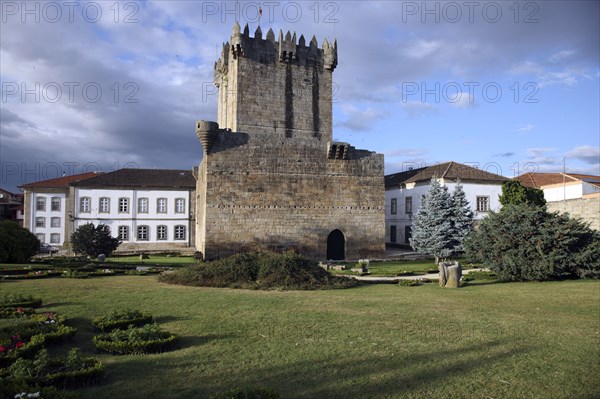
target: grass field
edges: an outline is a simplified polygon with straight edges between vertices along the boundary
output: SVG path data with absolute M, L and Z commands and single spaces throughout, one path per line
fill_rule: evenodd
M 51 279 L 0 283 L 1 294 L 17 292 L 42 296 L 47 304 L 45 308 L 55 310 L 67 316 L 78 330 L 74 343 L 86 353 L 93 353 L 91 319 L 109 312 L 114 308 L 128 306 L 152 313 L 163 328 L 182 336 L 182 349 L 162 354 L 124 357 L 97 355 L 106 364 L 107 374 L 104 385 L 78 391 L 83 399 L 122 398 L 203 398 L 232 387 L 262 386 L 277 390 L 285 398 L 597 398 L 600 394 L 600 316 L 600 281 L 473 284 L 458 290 L 443 289 L 434 284 L 412 287 L 373 285 L 353 289 L 308 292 L 294 291 L 256 291 L 189 287 L 160 284 L 154 276 L 124 276 L 101 279 Z

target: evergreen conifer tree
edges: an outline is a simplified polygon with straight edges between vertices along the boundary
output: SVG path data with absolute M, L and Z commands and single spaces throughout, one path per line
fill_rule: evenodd
M 473 212 L 470 208 L 460 181 L 459 180 L 452 195 L 452 200 L 454 207 L 453 223 L 454 237 L 453 253 L 458 253 L 464 251 L 463 243 L 465 239 L 471 232 L 473 228 L 473 220 L 474 216 Z
M 453 251 L 454 241 L 453 224 L 454 206 L 450 195 L 446 186 L 441 186 L 436 176 L 432 176 L 430 190 L 422 197 L 421 205 L 414 219 L 412 227 L 412 236 L 410 240 L 411 247 L 417 252 L 434 256 L 438 264 L 440 258 L 445 258 L 451 255 Z

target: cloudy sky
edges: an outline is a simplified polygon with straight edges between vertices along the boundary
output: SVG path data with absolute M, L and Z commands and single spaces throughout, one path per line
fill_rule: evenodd
M 258 24 L 257 7 L 262 7 L 261 28 L 296 32 L 305 36 L 338 40 L 339 63 L 334 75 L 334 138 L 386 154 L 386 173 L 452 160 L 469 164 L 510 177 L 525 171 L 562 171 L 564 160 L 567 171 L 600 174 L 599 77 L 599 1 L 482 2 L 342 1 L 242 1 L 238 2 L 164 1 L 118 2 L 113 1 L 45 2 L 1 1 L 2 13 L 0 42 L 1 118 L 0 145 L 1 187 L 15 190 L 17 184 L 92 170 L 108 171 L 123 167 L 189 169 L 200 162 L 202 150 L 194 131 L 195 119 L 216 120 L 216 98 L 212 84 L 213 65 L 223 41 L 227 41 L 236 18 L 253 32 Z

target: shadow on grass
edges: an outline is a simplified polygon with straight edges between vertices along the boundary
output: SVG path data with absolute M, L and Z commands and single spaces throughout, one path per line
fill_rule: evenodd
M 81 302 L 76 302 L 60 301 L 62 302 L 57 302 L 43 303 L 40 309 L 53 308 L 64 306 L 81 305 Z
M 168 316 L 164 316 L 154 317 L 155 322 L 158 324 L 172 322 L 184 320 L 188 320 L 191 318 L 189 317 L 178 317 L 172 316 L 166 315 Z
M 474 345 L 462 344 L 461 347 L 445 350 L 433 350 L 411 354 L 385 354 L 367 353 L 344 356 L 339 353 L 316 352 L 310 359 L 305 358 L 301 361 L 285 360 L 286 353 L 281 353 L 282 358 L 273 357 L 267 366 L 259 365 L 251 369 L 239 367 L 232 363 L 227 368 L 229 372 L 216 378 L 203 378 L 198 384 L 185 384 L 186 378 L 175 382 L 177 391 L 190 397 L 203 397 L 229 390 L 232 386 L 245 387 L 262 386 L 278 391 L 282 398 L 342 398 L 359 399 L 373 397 L 397 397 L 423 395 L 440 384 L 447 384 L 448 396 L 464 394 L 464 387 L 452 384 L 452 379 L 480 369 L 493 367 L 497 363 L 502 363 L 515 356 L 529 352 L 532 348 L 521 344 L 499 341 L 493 341 Z M 129 358 L 122 366 L 129 370 L 136 370 L 136 381 L 145 381 L 159 378 L 165 372 L 185 375 L 186 370 L 205 366 L 210 359 L 200 357 L 195 359 L 163 358 L 159 367 L 152 367 L 152 363 L 143 358 Z M 181 342 L 191 345 L 201 345 L 212 340 L 227 338 L 222 336 L 184 337 Z M 510 397 L 509 387 L 498 385 L 492 380 L 487 390 L 503 397 Z M 192 373 L 187 378 L 195 378 Z M 132 394 L 136 387 L 131 386 Z

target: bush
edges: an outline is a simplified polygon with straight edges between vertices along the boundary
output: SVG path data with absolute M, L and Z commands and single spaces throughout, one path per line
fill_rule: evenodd
M 472 271 L 462 277 L 462 281 L 466 282 L 470 281 L 479 280 L 484 280 L 486 281 L 495 280 L 499 279 L 495 272 L 489 271 Z
M 31 257 L 38 253 L 40 245 L 39 240 L 30 232 L 14 221 L 7 220 L 0 222 L 0 263 L 24 263 L 30 260 Z
M 492 212 L 481 222 L 479 227 L 467 240 L 465 247 L 467 257 L 472 261 L 481 262 L 497 274 L 499 279 L 517 281 L 558 279 L 580 277 L 600 277 L 600 233 L 590 229 L 587 225 L 576 219 L 572 219 L 567 215 L 547 212 L 544 208 L 525 204 L 519 205 L 508 205 L 497 213 Z
M 88 223 L 81 226 L 71 235 L 71 240 L 73 247 L 73 252 L 81 254 L 85 254 L 89 256 L 96 257 L 100 254 L 104 254 L 108 256 L 117 248 L 120 243 L 119 239 L 111 236 L 110 229 L 107 225 L 101 224 L 95 227 L 93 223 Z
M 265 388 L 251 388 L 243 389 L 239 388 L 235 388 L 226 392 L 218 394 L 211 396 L 211 399 L 279 399 L 280 395 L 275 391 L 271 389 Z
M 111 333 L 98 335 L 93 338 L 93 343 L 98 350 L 106 353 L 119 355 L 153 353 L 163 352 L 175 349 L 178 344 L 178 338 L 176 335 L 161 331 L 156 324 L 149 324 L 138 328 L 131 326 L 126 330 L 115 329 Z
M 139 310 L 127 309 L 122 310 L 116 310 L 107 316 L 97 318 L 92 321 L 92 325 L 101 331 L 105 332 L 109 332 L 116 329 L 126 329 L 131 325 L 136 327 L 140 327 L 154 322 L 152 315 L 140 312 Z
M 62 273 L 62 277 L 66 278 L 83 279 L 88 278 L 89 274 L 90 273 L 83 272 L 76 270 L 67 270 Z
M 41 306 L 43 301 L 38 297 L 34 297 L 30 295 L 26 296 L 21 294 L 8 294 L 4 295 L 0 301 L 0 308 L 16 307 L 31 308 L 37 308 Z
M 419 280 L 405 279 L 400 279 L 398 283 L 399 286 L 417 286 L 421 285 L 421 282 Z
M 293 289 L 308 290 L 330 288 L 347 288 L 357 285 L 356 280 L 334 276 L 322 268 L 315 262 L 293 252 L 287 252 L 282 254 L 270 253 L 259 253 L 240 254 L 200 265 L 183 268 L 160 276 L 160 281 L 173 284 L 216 287 L 276 289 Z

